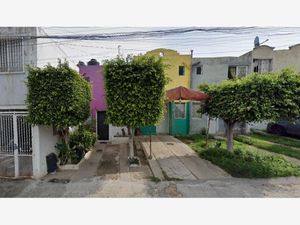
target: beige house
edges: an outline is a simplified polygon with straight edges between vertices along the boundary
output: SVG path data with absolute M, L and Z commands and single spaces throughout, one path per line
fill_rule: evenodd
M 291 67 L 300 73 L 300 44 L 289 46 L 289 49 L 277 50 L 273 47 L 265 45 L 257 46 L 250 51 L 238 57 L 217 57 L 193 58 L 192 67 L 191 84 L 191 88 L 197 89 L 200 83 L 218 83 L 224 80 L 233 78 L 234 77 L 241 77 L 254 72 L 258 73 L 277 72 L 287 67 Z M 206 116 L 200 117 L 198 113 L 196 113 L 198 108 L 200 107 L 199 103 L 191 103 L 191 118 L 190 129 L 191 133 L 199 133 L 202 129 L 207 127 L 208 120 Z M 210 133 L 224 133 L 225 131 L 224 123 L 220 118 L 211 122 L 210 129 Z M 267 125 L 267 122 L 263 123 L 257 123 L 245 126 L 246 132 L 251 128 L 265 129 Z

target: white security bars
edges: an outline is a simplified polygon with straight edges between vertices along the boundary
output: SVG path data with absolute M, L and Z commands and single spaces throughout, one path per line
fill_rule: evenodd
M 24 72 L 24 60 L 23 45 L 23 41 L 21 38 L 13 39 L 4 38 L 0 38 L 0 73 L 11 72 Z

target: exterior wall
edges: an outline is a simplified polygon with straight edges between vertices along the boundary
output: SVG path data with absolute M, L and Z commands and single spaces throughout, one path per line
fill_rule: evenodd
M 165 110 L 164 117 L 162 121 L 160 123 L 156 128 L 157 130 L 157 134 L 165 134 L 169 133 L 169 117 L 168 108 L 168 104 L 165 105 Z
M 40 126 L 34 126 L 33 129 L 33 176 L 34 178 L 38 178 L 42 177 L 47 174 L 47 169 L 46 156 L 51 153 L 56 153 L 55 146 L 54 148 L 55 145 L 58 141 L 58 136 L 53 134 L 53 130 L 52 127 Z
M 159 57 L 160 57 L 161 52 L 163 54 L 162 59 L 163 57 L 164 63 L 169 66 L 165 69 L 166 75 L 170 80 L 170 81 L 166 86 L 166 90 L 168 90 L 179 86 L 183 86 L 189 88 L 190 86 L 190 76 L 191 70 L 190 72 L 191 64 L 192 60 L 191 55 L 181 55 L 176 51 L 168 49 L 156 49 L 146 53 L 146 55 L 149 55 Z M 185 75 L 183 76 L 179 76 L 179 66 L 184 66 L 185 68 Z
M 272 59 L 272 71 L 275 72 L 279 72 L 283 69 L 287 67 L 291 67 L 293 68 L 298 72 L 300 72 L 300 44 L 296 44 L 298 45 L 291 46 L 287 49 L 283 50 L 276 50 L 275 51 L 273 47 L 265 46 L 265 45 L 254 48 L 252 52 L 252 59 Z M 268 122 L 266 121 L 267 122 L 249 124 L 249 128 L 262 129 L 266 129 Z M 252 72 L 253 70 L 253 65 L 252 67 Z
M 24 38 L 23 44 L 24 56 L 24 72 L 12 73 L 0 73 L 0 88 L 1 92 L 0 99 L 0 104 L 1 108 L 25 108 L 25 101 L 27 93 L 27 88 L 25 83 L 27 75 L 26 65 L 32 65 L 36 66 L 37 58 L 37 44 L 36 46 L 37 40 L 35 39 L 30 39 Z M 16 36 L 36 36 L 36 27 L 0 27 L 0 32 L 1 36 L 7 36 L 5 37 Z
M 283 50 L 274 50 L 274 48 L 267 46 L 261 46 L 253 49 L 252 56 L 254 60 L 254 58 L 261 59 L 272 59 L 272 71 L 277 72 L 287 67 L 293 67 L 296 71 L 300 72 L 300 44 L 296 44 L 298 45 L 291 46 L 287 49 Z
M 192 58 L 190 54 L 186 55 L 182 55 L 177 52 L 177 51 L 169 49 L 165 49 L 161 48 L 157 49 L 147 52 L 146 55 L 149 55 L 157 57 L 162 57 L 164 62 L 167 66 L 165 70 L 166 75 L 169 79 L 169 83 L 165 86 L 166 90 L 167 90 L 178 87 L 179 86 L 183 86 L 189 88 L 190 88 L 191 82 L 191 68 Z M 167 106 L 166 105 L 166 110 L 164 118 L 159 125 L 156 126 L 157 133 L 163 134 L 165 133 L 169 133 L 169 124 L 170 120 L 168 110 L 169 110 Z M 185 72 L 183 76 L 179 76 L 179 66 L 184 66 L 185 70 Z
M 85 77 L 89 79 L 92 87 L 92 100 L 90 105 L 91 109 L 92 116 L 95 120 L 96 116 L 96 112 L 99 111 L 105 111 L 107 107 L 106 102 L 104 86 L 104 77 L 102 66 L 98 65 L 79 65 L 79 73 L 83 75 Z
M 191 88 L 198 91 L 198 86 L 201 84 L 207 83 L 205 84 L 219 83 L 224 80 L 228 80 L 228 66 L 248 66 L 248 73 L 251 69 L 251 54 L 247 53 L 239 57 L 227 57 L 205 58 L 193 58 L 192 68 L 191 83 Z M 199 133 L 203 129 L 207 129 L 208 120 L 207 116 L 203 115 L 202 117 L 195 117 L 191 116 L 190 125 L 190 133 Z M 216 120 L 211 120 L 209 133 L 225 133 L 224 125 L 223 121 L 219 119 L 214 119 Z M 202 74 L 197 76 L 196 71 L 198 66 L 202 66 Z M 193 110 L 194 104 L 191 104 L 191 113 Z
M 126 135 L 128 135 L 128 131 L 126 127 L 117 127 L 110 124 L 109 125 L 109 140 L 113 140 L 114 138 L 120 136 L 118 135 L 122 135 L 122 129 L 124 129 Z

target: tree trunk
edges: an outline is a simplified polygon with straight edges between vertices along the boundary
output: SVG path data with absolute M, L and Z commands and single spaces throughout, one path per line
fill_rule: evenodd
M 128 130 L 129 142 L 129 157 L 132 158 L 134 157 L 134 128 L 132 128 L 129 126 L 127 126 Z
M 65 129 L 62 129 L 59 131 L 59 135 L 62 142 L 62 143 L 67 144 L 69 144 L 69 128 L 63 128 Z
M 232 153 L 233 151 L 233 133 L 234 125 L 235 123 L 230 122 L 226 122 L 226 126 L 227 130 L 226 128 L 227 144 L 227 150 Z

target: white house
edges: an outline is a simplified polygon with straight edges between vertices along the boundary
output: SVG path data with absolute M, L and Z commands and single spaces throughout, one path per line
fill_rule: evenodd
M 26 79 L 28 75 L 26 65 L 37 65 L 38 54 L 37 41 L 35 37 L 38 33 L 38 28 L 34 27 L 1 27 L 0 30 L 0 118 L 0 176 L 12 176 L 16 177 L 23 176 L 32 176 L 36 179 L 47 174 L 46 155 L 57 150 L 53 147 L 57 142 L 58 137 L 53 132 L 53 127 L 37 126 L 33 127 L 25 121 L 27 111 L 25 102 L 27 93 Z

